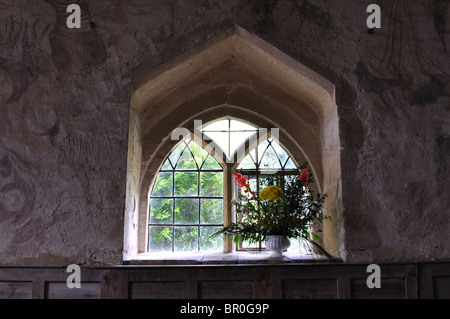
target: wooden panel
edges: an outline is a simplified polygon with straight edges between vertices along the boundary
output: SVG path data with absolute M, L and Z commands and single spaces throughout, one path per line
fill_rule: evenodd
M 434 277 L 433 280 L 433 292 L 434 298 L 439 299 L 450 299 L 450 276 L 448 277 Z
M 406 265 L 405 268 L 405 283 L 406 295 L 406 299 L 418 299 L 418 269 L 417 265 Z
M 381 264 L 381 289 L 368 289 L 365 283 L 369 275 L 364 264 L 324 264 L 248 265 L 230 265 L 176 266 L 124 267 L 82 268 L 81 273 L 82 289 L 68 289 L 65 281 L 69 275 L 64 268 L 28 268 L 0 267 L 0 298 L 71 298 L 181 298 L 194 299 L 198 298 L 229 299 L 239 298 L 243 299 L 312 298 L 424 298 L 450 298 L 450 262 L 422 264 Z
M 32 283 L 30 282 L 0 282 L 0 299 L 31 299 L 32 297 Z
M 450 263 L 438 263 L 434 264 L 429 264 L 421 265 L 420 277 L 419 278 L 420 285 L 419 298 L 426 299 L 450 299 Z
M 133 299 L 183 299 L 185 296 L 185 282 L 149 282 L 147 283 L 130 283 L 130 298 Z
M 254 299 L 254 281 L 202 281 L 198 283 L 198 298 L 201 299 Z
M 283 280 L 282 285 L 282 295 L 283 299 L 337 299 L 337 280 L 329 280 Z
M 128 288 L 129 284 L 128 269 L 114 269 L 104 273 L 102 277 L 101 284 L 102 285 L 101 290 L 101 299 L 128 299 Z
M 381 278 L 381 288 L 377 289 L 378 288 L 370 289 L 367 286 L 366 279 L 351 279 L 351 294 L 353 299 L 406 299 L 405 282 L 404 278 Z
M 132 268 L 128 270 L 128 278 L 129 282 L 155 282 L 160 281 L 171 282 L 184 281 L 186 278 L 186 271 L 191 268 L 178 267 L 174 268 L 170 267 L 144 267 L 142 268 Z M 122 271 L 128 268 L 126 268 L 120 270 Z
M 81 288 L 77 289 L 78 288 L 70 289 L 68 288 L 66 282 L 63 283 L 59 282 L 47 282 L 46 289 L 46 298 L 49 299 L 99 299 L 101 291 L 101 283 L 91 283 L 81 282 Z

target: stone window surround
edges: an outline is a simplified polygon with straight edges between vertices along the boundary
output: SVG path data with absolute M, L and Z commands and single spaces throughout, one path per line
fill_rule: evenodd
M 125 261 L 124 264 L 147 265 L 254 265 L 304 263 L 327 263 L 331 262 L 327 258 L 313 254 L 299 254 L 291 252 L 286 252 L 284 257 L 278 258 L 271 257 L 271 252 L 264 250 L 260 251 L 254 251 L 226 253 L 193 252 L 185 253 L 175 253 L 171 252 L 151 253 L 143 253 L 129 261 Z
M 126 209 L 125 216 L 124 261 L 129 261 L 149 258 L 144 254 L 148 197 L 148 192 L 165 157 L 175 144 L 170 139 L 170 131 L 181 126 L 192 131 L 194 119 L 201 119 L 204 123 L 225 116 L 230 116 L 246 120 L 260 127 L 280 127 L 280 141 L 298 162 L 309 161 L 316 177 L 316 191 L 329 194 L 325 209 L 334 221 L 338 221 L 342 210 L 341 206 L 340 148 L 337 110 L 334 85 L 261 39 L 237 26 L 212 39 L 202 46 L 162 66 L 148 72 L 144 68 L 135 76 L 131 100 Z M 324 247 L 336 256 L 340 247 L 339 236 L 342 226 L 336 223 L 324 226 Z

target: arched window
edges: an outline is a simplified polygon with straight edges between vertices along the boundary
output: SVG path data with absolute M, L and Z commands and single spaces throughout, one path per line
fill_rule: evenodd
M 267 135 L 267 129 L 261 129 L 237 119 L 227 117 L 206 124 L 200 130 L 202 143 L 213 145 L 218 154 L 223 154 L 220 162 L 193 139 L 188 138 L 179 143 L 166 158 L 157 176 L 149 197 L 148 236 L 148 252 L 185 252 L 212 251 L 216 252 L 251 249 L 243 244 L 231 247 L 219 236 L 210 236 L 220 230 L 227 221 L 236 220 L 233 206 L 225 204 L 224 195 L 234 197 L 240 190 L 232 181 L 232 173 L 237 171 L 248 177 L 258 192 L 258 180 L 272 175 L 278 185 L 283 186 L 286 176 L 299 174 L 294 160 L 278 142 L 276 134 Z
M 148 251 L 205 251 L 222 249 L 223 241 L 219 236 L 212 239 L 211 235 L 221 229 L 223 225 L 223 169 L 214 158 L 200 146 L 190 140 L 185 140 L 172 151 L 165 161 L 159 173 L 150 197 L 149 218 L 149 232 Z

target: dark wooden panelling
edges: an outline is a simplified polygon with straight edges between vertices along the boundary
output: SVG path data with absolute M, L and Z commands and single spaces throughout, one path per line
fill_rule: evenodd
M 446 277 L 442 277 L 436 276 L 437 277 L 433 277 L 433 290 L 434 298 L 439 299 L 450 299 L 450 276 Z
M 0 299 L 31 299 L 32 297 L 32 282 L 0 282 Z
M 100 299 L 101 289 L 100 283 L 90 283 L 82 282 L 81 288 L 77 288 L 71 289 L 68 288 L 66 282 L 48 282 L 46 286 L 46 298 L 49 299 Z
M 377 298 L 413 299 L 418 298 L 450 298 L 450 262 L 421 264 L 381 264 L 381 289 L 369 289 L 365 283 L 370 273 L 366 273 L 368 265 L 328 264 L 242 265 L 161 266 L 125 266 L 81 269 L 81 289 L 70 289 L 65 285 L 69 274 L 62 268 L 22 268 L 0 267 L 0 298 L 32 298 L 36 299 L 51 298 L 103 298 L 107 299 L 144 298 L 184 298 L 188 299 L 207 298 L 233 299 L 324 298 L 337 298 L 341 299 L 356 298 L 372 299 Z
M 198 295 L 199 299 L 253 299 L 255 294 L 254 293 L 254 281 L 202 281 L 198 283 Z
M 148 282 L 146 283 L 130 283 L 130 298 L 133 299 L 185 299 L 185 282 Z
M 68 277 L 72 273 L 67 273 L 65 268 L 4 268 L 0 267 L 0 282 L 20 282 L 19 289 L 15 290 L 14 298 L 31 298 L 35 299 L 54 298 L 99 298 L 102 285 L 101 282 L 102 276 L 110 270 L 92 269 L 81 268 L 81 276 L 82 288 L 70 290 L 67 286 L 66 281 Z M 10 292 L 11 286 L 3 285 L 0 288 L 0 299 L 8 298 L 4 294 Z
M 450 299 L 450 263 L 437 263 L 433 264 L 425 264 L 420 266 L 419 273 L 420 273 L 419 280 L 419 298 L 426 299 Z
M 337 299 L 337 280 L 328 279 L 330 280 L 283 280 L 282 285 L 282 297 L 285 299 Z
M 101 287 L 102 285 L 101 294 L 101 299 L 127 299 L 129 295 L 128 289 L 129 287 L 129 275 L 127 269 L 113 269 L 102 272 Z
M 405 283 L 406 295 L 406 299 L 418 299 L 418 265 L 405 265 Z
M 381 288 L 375 288 L 371 289 L 367 287 L 366 279 L 351 279 L 351 294 L 352 299 L 406 299 L 405 280 L 402 278 L 382 278 L 381 283 Z

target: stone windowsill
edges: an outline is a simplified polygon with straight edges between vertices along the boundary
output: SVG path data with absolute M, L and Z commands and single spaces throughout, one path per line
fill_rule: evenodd
M 271 257 L 271 253 L 267 251 L 252 251 L 250 252 L 220 253 L 148 253 L 140 254 L 132 260 L 126 261 L 123 263 L 126 265 L 190 265 L 237 264 L 277 264 L 300 263 L 309 263 L 328 262 L 329 260 L 325 257 L 319 256 L 312 254 L 303 254 L 287 252 L 284 257 L 278 258 Z

